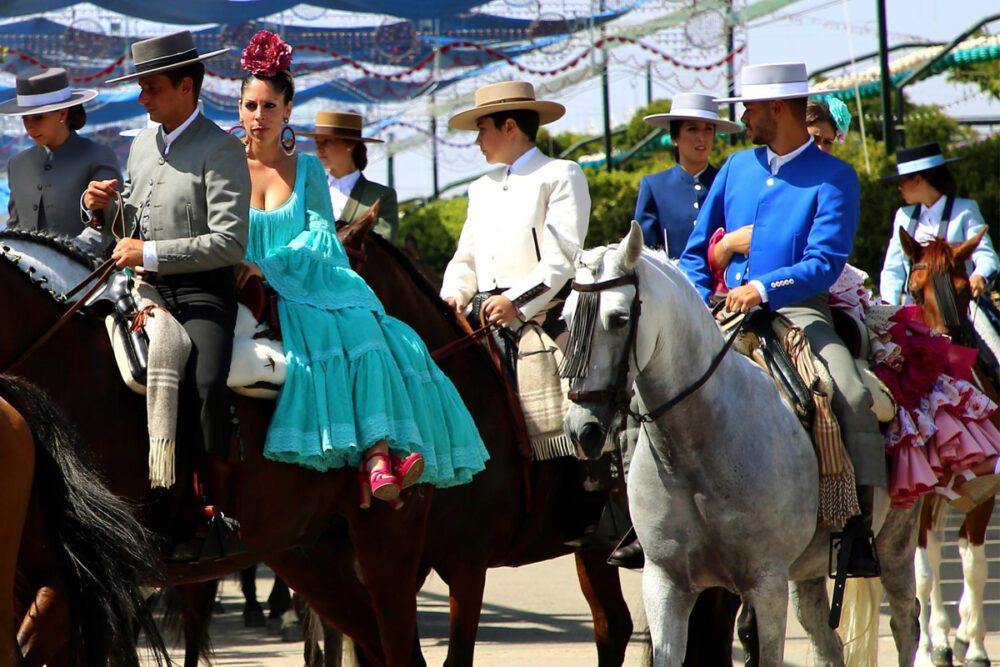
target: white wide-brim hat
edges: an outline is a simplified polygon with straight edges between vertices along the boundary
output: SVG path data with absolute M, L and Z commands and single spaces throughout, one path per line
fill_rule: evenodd
M 805 63 L 799 62 L 789 62 L 746 66 L 741 71 L 741 87 L 740 96 L 717 98 L 713 101 L 718 103 L 789 99 L 832 93 L 840 89 L 811 89 L 809 86 Z
M 716 134 L 728 134 L 741 132 L 745 129 L 740 124 L 718 117 L 718 106 L 711 95 L 698 93 L 680 93 L 675 96 L 671 103 L 670 113 L 652 114 L 644 117 L 645 122 L 656 127 L 669 128 L 671 122 L 685 120 L 706 121 L 714 124 Z
M 70 88 L 66 70 L 62 68 L 52 68 L 29 77 L 17 77 L 16 82 L 16 97 L 0 104 L 0 115 L 20 116 L 45 113 L 75 106 L 95 98 L 98 94 L 96 90 Z
M 509 110 L 532 110 L 538 112 L 540 126 L 560 119 L 565 113 L 565 107 L 561 104 L 549 101 L 536 100 L 534 88 L 531 83 L 522 81 L 507 81 L 483 86 L 475 91 L 475 108 L 462 111 L 451 117 L 448 122 L 450 129 L 477 131 L 477 121 L 482 117 Z

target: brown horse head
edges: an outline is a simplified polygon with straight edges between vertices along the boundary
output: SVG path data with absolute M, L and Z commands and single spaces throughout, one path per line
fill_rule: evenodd
M 956 341 L 967 321 L 968 306 L 972 297 L 969 279 L 965 264 L 979 244 L 986 230 L 985 226 L 978 234 L 961 243 L 953 244 L 942 238 L 936 238 L 926 245 L 921 245 L 904 229 L 900 227 L 899 236 L 902 250 L 912 263 L 908 285 L 908 291 L 914 303 L 921 305 L 925 323 L 936 330 L 951 335 Z

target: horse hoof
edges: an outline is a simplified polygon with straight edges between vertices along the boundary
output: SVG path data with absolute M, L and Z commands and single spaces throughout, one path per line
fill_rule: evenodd
M 279 635 L 282 631 L 283 622 L 280 616 L 269 617 L 266 623 L 267 631 L 269 635 Z
M 932 660 L 934 667 L 953 667 L 953 653 L 951 648 L 946 646 L 947 647 L 934 648 L 932 652 Z
M 964 661 L 964 667 L 990 667 L 991 661 L 987 658 L 975 658 Z
M 283 642 L 298 642 L 303 641 L 303 633 L 300 624 L 294 624 L 282 628 L 280 634 Z
M 244 611 L 243 614 L 244 627 L 249 628 L 259 628 L 267 626 L 267 620 L 262 610 L 258 608 L 259 609 L 249 609 Z
M 969 643 L 956 637 L 955 641 L 953 643 L 953 661 L 964 662 L 969 647 Z

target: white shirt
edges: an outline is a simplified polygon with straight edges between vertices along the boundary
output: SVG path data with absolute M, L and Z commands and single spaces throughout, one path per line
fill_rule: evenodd
M 929 243 L 937 238 L 946 200 L 946 196 L 941 196 L 932 206 L 928 207 L 921 206 L 921 211 L 914 234 L 914 239 L 921 244 L 925 244 Z
M 537 146 L 534 146 L 520 156 L 508 167 L 507 172 L 508 174 L 515 173 L 515 174 L 522 170 L 524 167 L 538 151 Z
M 769 145 L 766 149 L 767 158 L 770 169 L 772 175 L 776 175 L 780 167 L 794 159 L 812 144 L 815 142 L 811 135 L 810 135 L 806 142 L 794 150 L 784 155 L 779 155 L 773 152 Z
M 340 178 L 334 177 L 332 174 L 328 174 L 328 182 L 332 206 L 335 219 L 339 219 L 345 208 L 354 187 L 362 174 L 359 170 L 355 170 L 350 173 Z

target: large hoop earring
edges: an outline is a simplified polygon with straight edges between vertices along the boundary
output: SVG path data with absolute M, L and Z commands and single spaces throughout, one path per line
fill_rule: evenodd
M 289 125 L 286 124 L 281 131 L 279 142 L 286 155 L 290 156 L 294 154 L 296 141 L 296 137 L 294 129 Z

